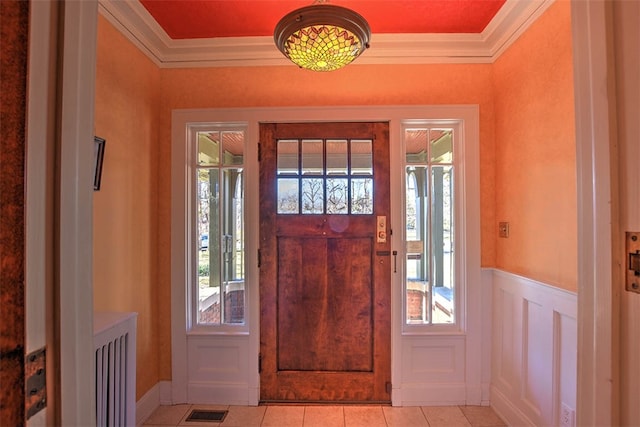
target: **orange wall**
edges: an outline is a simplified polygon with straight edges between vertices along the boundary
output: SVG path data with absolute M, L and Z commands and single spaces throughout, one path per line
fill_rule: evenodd
M 500 268 L 569 289 L 576 289 L 576 212 L 575 149 L 569 5 L 563 0 L 558 1 L 494 64 L 354 65 L 331 73 L 314 73 L 291 67 L 157 69 L 104 20 L 100 19 L 96 108 L 96 134 L 107 139 L 103 189 L 95 194 L 94 239 L 95 308 L 139 311 L 139 350 L 138 398 L 160 380 L 171 379 L 170 193 L 171 117 L 172 109 L 277 106 L 476 104 L 480 106 L 480 175 L 482 244 L 482 266 Z M 497 239 L 497 220 L 511 222 L 510 239 Z
M 576 155 L 573 80 L 573 65 L 570 18 L 570 2 L 561 0 L 554 3 L 494 64 L 493 87 L 496 123 L 495 128 L 495 209 L 496 221 L 508 221 L 510 225 L 510 237 L 497 239 L 495 263 L 496 267 L 569 290 L 577 291 L 577 214 Z
M 157 219 L 156 208 L 158 200 L 157 175 L 157 143 L 158 139 L 160 70 L 100 15 L 98 25 L 98 36 L 95 123 L 95 134 L 106 139 L 105 155 L 101 189 L 94 193 L 94 308 L 98 311 L 138 311 L 137 355 L 138 359 L 137 394 L 138 399 L 159 381 L 157 286 Z
M 294 66 L 276 67 L 169 69 L 162 70 L 162 105 L 160 129 L 160 164 L 170 164 L 171 114 L 172 109 L 193 108 L 288 106 L 461 104 L 480 104 L 480 116 L 482 211 L 483 209 L 482 262 L 486 267 L 493 264 L 494 225 L 493 208 L 493 160 L 494 122 L 491 81 L 491 64 L 451 64 L 398 66 L 388 65 L 354 65 L 329 73 L 316 73 L 300 69 Z M 168 170 L 160 178 L 160 194 L 168 195 L 159 200 L 160 224 L 160 267 L 161 309 L 163 314 L 161 330 L 170 331 L 170 239 L 170 178 Z M 170 357 L 168 353 L 161 365 L 162 379 L 171 377 Z M 170 337 L 166 336 L 162 341 L 169 347 Z

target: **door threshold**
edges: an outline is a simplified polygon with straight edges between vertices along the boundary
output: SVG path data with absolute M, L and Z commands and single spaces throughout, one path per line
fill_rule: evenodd
M 307 401 L 277 400 L 260 400 L 258 404 L 260 406 L 317 406 L 328 405 L 337 406 L 335 405 L 344 406 L 391 406 L 391 401 L 320 401 L 315 401 L 313 400 Z

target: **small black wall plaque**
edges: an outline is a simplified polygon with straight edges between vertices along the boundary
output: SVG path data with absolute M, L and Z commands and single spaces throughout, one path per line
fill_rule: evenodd
M 94 191 L 98 191 L 100 188 L 105 146 L 106 140 L 98 137 L 94 137 L 94 144 L 95 148 L 94 155 L 94 186 L 93 184 Z

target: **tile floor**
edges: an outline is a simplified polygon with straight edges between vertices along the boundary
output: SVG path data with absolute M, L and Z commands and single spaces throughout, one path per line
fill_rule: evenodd
M 461 427 L 465 426 L 490 427 L 507 426 L 490 407 L 472 406 L 428 407 L 397 407 L 374 405 L 361 406 L 355 405 L 338 406 L 334 405 L 273 405 L 252 407 L 240 406 L 176 405 L 172 406 L 160 406 L 144 423 L 145 427 L 157 426 L 258 427 L 311 427 L 315 426 L 322 427 L 385 427 L 389 426 L 410 427 L 418 426 L 437 427 Z M 223 422 L 185 422 L 192 409 L 209 409 L 229 411 Z

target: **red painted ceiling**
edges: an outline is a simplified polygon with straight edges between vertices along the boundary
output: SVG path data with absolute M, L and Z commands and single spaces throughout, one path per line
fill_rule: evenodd
M 279 19 L 293 10 L 311 5 L 313 1 L 285 0 L 140 0 L 142 4 L 172 39 L 257 36 L 271 36 Z M 369 23 L 372 33 L 481 33 L 506 0 L 334 0 L 330 4 L 349 8 L 361 14 Z

